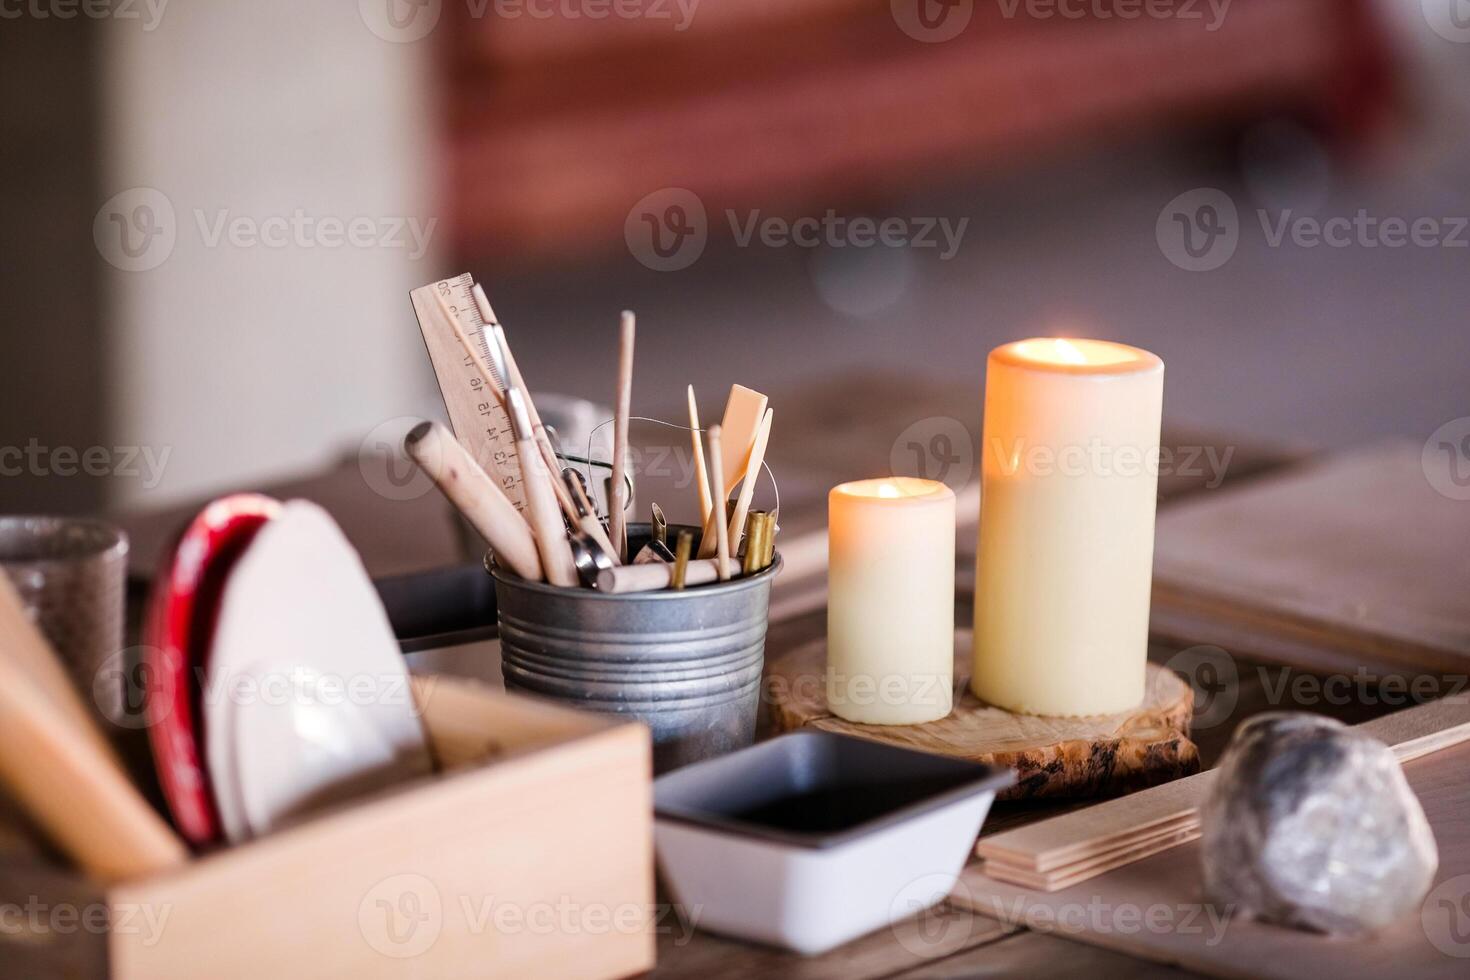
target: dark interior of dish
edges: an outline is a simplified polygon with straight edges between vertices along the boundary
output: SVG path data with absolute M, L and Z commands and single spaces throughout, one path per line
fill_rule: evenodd
M 764 743 L 730 756 L 676 772 L 660 780 L 656 788 L 657 811 L 663 817 L 785 837 L 808 838 L 807 843 L 822 844 L 827 838 L 881 825 L 930 803 L 938 804 L 966 792 L 979 792 L 1005 782 L 1008 775 L 981 764 L 931 755 L 826 732 L 805 732 Z

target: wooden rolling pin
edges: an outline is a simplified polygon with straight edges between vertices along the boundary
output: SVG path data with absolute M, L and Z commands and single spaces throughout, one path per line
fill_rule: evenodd
M 604 570 L 597 577 L 597 587 L 599 591 L 614 594 L 653 591 L 668 588 L 671 583 L 674 565 L 666 562 L 654 562 L 640 565 L 632 564 Z M 720 578 L 718 574 L 717 558 L 689 560 L 685 574 L 685 586 L 693 586 L 711 583 Z M 739 564 L 732 559 L 727 559 L 727 578 L 739 574 Z
M 28 618 L 7 579 L 0 591 L 0 713 L 0 781 L 65 853 L 97 880 L 108 883 L 160 872 L 187 863 L 189 851 L 128 780 L 116 758 L 99 744 L 103 740 L 75 697 L 64 707 L 57 691 L 45 689 L 36 679 L 35 666 L 44 662 L 59 663 L 50 645 Z
M 487 541 L 497 560 L 528 581 L 542 581 L 544 577 L 535 539 L 525 520 L 459 441 L 441 423 L 423 422 L 413 428 L 405 438 L 405 451 L 430 477 L 445 495 Z

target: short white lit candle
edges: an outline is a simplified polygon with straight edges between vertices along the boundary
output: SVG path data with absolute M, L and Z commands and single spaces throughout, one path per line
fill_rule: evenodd
M 1013 711 L 1038 715 L 1077 716 L 1118 712 L 1135 707 L 1144 696 L 1164 364 L 1155 354 L 1122 344 L 1094 340 L 1034 339 L 1007 344 L 992 351 L 988 359 L 982 446 L 982 497 L 977 573 L 972 690 L 982 700 Z
M 846 483 L 833 488 L 829 495 L 829 572 L 827 692 L 829 709 L 841 718 L 860 723 L 890 725 L 917 724 L 947 716 L 952 704 L 954 641 L 954 581 L 955 497 L 943 483 L 910 478 L 889 478 Z

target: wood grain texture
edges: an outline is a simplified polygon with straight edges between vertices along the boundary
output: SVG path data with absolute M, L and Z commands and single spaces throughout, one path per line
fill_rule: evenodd
M 1159 511 L 1155 565 L 1154 607 L 1159 616 L 1226 630 L 1237 649 L 1321 668 L 1324 659 L 1302 651 L 1330 651 L 1329 660 L 1464 674 L 1470 668 L 1470 506 L 1440 494 L 1428 483 L 1418 442 L 1391 442 L 1335 455 Z M 1201 628 L 1183 625 L 1199 641 Z
M 1000 794 L 1001 799 L 1099 796 L 1173 780 L 1198 771 L 1198 755 L 1188 735 L 1193 706 L 1192 690 L 1173 673 L 1150 663 L 1146 700 L 1137 710 L 1125 714 L 1072 719 L 1021 716 L 980 703 L 968 690 L 970 635 L 960 630 L 956 635 L 955 710 L 943 720 L 915 726 L 871 726 L 847 722 L 832 715 L 825 703 L 825 640 L 811 641 L 770 662 L 765 683 L 777 731 L 790 731 L 809 726 L 916 749 L 1017 769 L 1018 783 Z
M 973 980 L 986 977 L 1066 977 L 1090 980 L 1185 980 L 1196 975 L 1161 964 L 1156 964 L 1052 935 L 1026 931 L 1019 931 L 1009 936 L 897 975 L 893 980 Z
M 989 878 L 1043 891 L 1053 891 L 1079 883 L 1127 864 L 1199 838 L 1202 829 L 1196 817 L 1167 825 L 1160 830 L 1141 835 L 1133 840 L 1046 872 L 1037 872 L 996 860 L 986 860 L 982 868 Z
M 459 335 L 472 327 L 446 309 L 453 280 L 440 280 L 411 291 L 410 298 L 454 433 L 475 460 L 520 509 L 524 499 L 520 475 L 515 460 L 508 458 L 515 453 L 499 394 L 501 387 L 489 366 L 485 365 L 474 350 L 461 344 Z M 465 315 L 473 321 L 479 314 L 471 311 Z
M 812 957 L 701 933 L 691 938 L 684 922 L 664 917 L 659 928 L 658 964 L 651 978 L 696 977 L 700 980 L 744 980 L 751 977 L 770 977 L 785 980 L 876 980 L 916 968 L 962 951 L 976 949 L 1015 932 L 1015 928 L 964 908 L 942 905 L 853 941 L 823 956 Z
M 646 728 L 544 705 L 471 684 L 438 678 L 414 683 L 436 757 L 452 771 L 311 818 L 294 827 L 203 857 L 176 873 L 140 880 L 110 891 L 111 904 L 170 910 L 162 940 L 148 945 L 139 934 L 110 934 L 110 976 L 117 980 L 308 976 L 352 978 L 497 976 L 539 978 L 624 976 L 648 969 L 653 963 L 651 750 Z M 433 941 L 410 957 L 419 929 Z M 563 915 L 587 913 L 585 928 Z M 522 919 L 496 918 L 507 909 Z
M 1404 976 L 1433 980 L 1465 977 L 1465 958 L 1447 954 L 1431 943 L 1425 921 L 1444 913 L 1433 893 L 1424 916 L 1413 912 L 1373 937 L 1359 940 L 1334 939 L 1226 915 L 1228 910 L 1210 903 L 1205 897 L 1200 866 L 1200 845 L 1196 842 L 1147 858 L 1080 885 L 1047 894 L 994 881 L 975 868 L 966 871 L 950 900 L 1004 921 L 1060 930 L 1081 941 L 1214 976 L 1271 980 L 1297 978 L 1308 968 L 1313 975 L 1348 980 Z M 1462 904 L 1470 890 L 1470 809 L 1464 803 L 1470 792 L 1470 744 L 1462 744 L 1405 765 L 1405 773 L 1434 830 L 1441 857 L 1435 885 L 1445 884 L 1462 934 L 1465 927 L 1463 908 L 1453 907 L 1457 896 Z M 1143 911 L 1162 908 L 1170 916 L 1163 927 L 1141 927 Z M 1101 910 L 1095 915 L 1068 914 L 1078 908 Z M 1469 938 L 1458 945 L 1458 953 L 1470 952 Z

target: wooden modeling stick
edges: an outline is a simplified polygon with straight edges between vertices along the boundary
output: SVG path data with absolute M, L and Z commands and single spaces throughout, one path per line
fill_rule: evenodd
M 610 518 L 610 535 L 620 561 L 627 562 L 626 512 L 627 498 L 625 463 L 627 453 L 635 336 L 635 320 L 633 312 L 624 310 L 620 320 L 619 354 L 612 468 L 612 496 L 609 500 Z
M 410 431 L 405 440 L 405 451 L 430 477 L 444 494 L 488 542 L 498 561 L 527 581 L 542 581 L 544 576 L 535 538 L 530 527 L 514 506 L 467 451 L 443 425 L 424 421 Z
M 0 756 L 0 780 L 61 849 L 97 880 L 110 882 L 151 874 L 185 864 L 189 854 L 183 843 L 134 788 L 71 689 L 53 689 L 47 677 L 60 667 L 58 658 L 40 631 L 30 622 L 8 579 L 0 575 Z
M 665 562 L 654 562 L 642 564 L 630 564 L 602 571 L 598 576 L 598 591 L 613 594 L 653 591 L 674 587 L 677 564 Z M 684 568 L 683 586 L 705 585 L 720 580 L 727 580 L 740 571 L 734 561 L 727 560 L 723 576 L 719 574 L 718 559 L 689 560 Z
M 731 389 L 721 424 L 724 440 L 724 451 L 718 454 L 711 448 L 712 464 L 717 456 L 725 479 L 714 476 L 714 469 L 711 465 L 712 482 L 711 494 L 719 498 L 723 515 L 729 497 L 745 471 L 748 458 L 767 407 L 768 396 L 740 385 L 734 385 Z M 698 557 L 709 557 L 715 553 L 716 536 L 710 519 L 706 518 Z
M 726 497 L 723 492 L 714 499 L 711 516 L 716 538 L 714 552 L 717 559 L 716 570 L 719 580 L 723 581 L 729 579 L 729 542 L 726 523 Z M 716 425 L 709 428 L 710 464 L 714 488 L 724 487 L 724 465 L 722 453 L 722 425 Z
M 691 430 L 691 439 L 699 506 L 699 520 L 702 525 L 707 521 L 712 504 L 708 474 L 705 462 L 703 441 L 696 398 L 693 386 L 689 384 L 687 388 L 689 423 Z
M 730 554 L 738 553 L 746 517 L 761 469 L 768 442 L 772 422 L 773 410 L 768 408 L 763 416 L 747 461 L 736 504 L 729 521 L 727 532 Z

